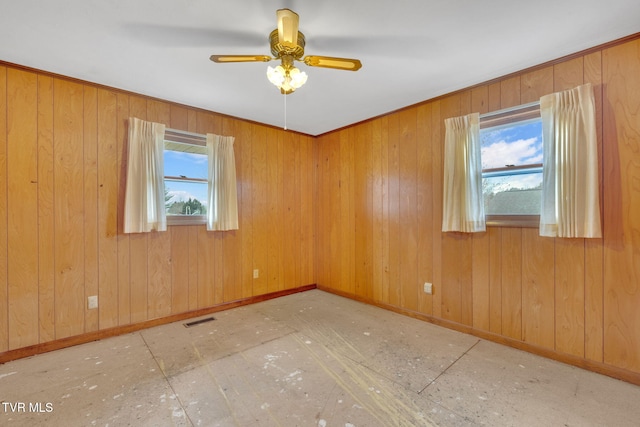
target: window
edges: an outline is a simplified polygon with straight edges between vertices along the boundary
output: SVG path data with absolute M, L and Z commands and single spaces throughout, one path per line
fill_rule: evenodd
M 208 177 L 208 159 L 205 135 L 200 135 L 174 131 L 168 128 L 165 133 L 164 164 L 165 208 L 168 225 L 193 224 L 206 224 Z
M 482 160 L 482 183 L 487 225 L 520 226 L 538 226 L 540 210 L 542 185 L 542 125 L 540 115 L 539 104 L 536 103 L 481 116 L 480 123 L 481 154 Z

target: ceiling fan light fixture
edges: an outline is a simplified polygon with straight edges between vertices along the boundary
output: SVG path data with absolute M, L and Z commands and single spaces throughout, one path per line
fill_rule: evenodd
M 291 93 L 305 84 L 308 77 L 306 73 L 301 71 L 297 68 L 292 66 L 290 67 L 283 67 L 281 64 L 276 67 L 267 66 L 267 77 L 270 82 L 280 89 L 282 94 L 287 94 Z
M 285 80 L 285 72 L 282 66 L 278 65 L 277 67 L 268 66 L 267 71 L 267 77 L 269 81 L 273 84 L 278 87 L 282 86 Z
M 294 68 L 289 71 L 290 82 L 291 86 L 297 89 L 305 84 L 308 78 L 307 74 L 294 67 Z

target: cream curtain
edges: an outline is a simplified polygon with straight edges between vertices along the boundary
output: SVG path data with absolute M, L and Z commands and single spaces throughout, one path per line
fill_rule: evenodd
M 145 121 L 135 118 L 129 118 L 129 125 L 127 171 L 124 219 L 124 233 L 148 232 L 153 230 L 160 231 L 166 231 L 166 217 L 164 201 L 164 168 L 163 161 L 165 125 Z
M 597 144 L 594 95 L 590 83 L 574 89 L 543 96 L 540 101 L 540 107 L 543 130 L 543 182 L 540 224 L 540 235 L 552 237 L 576 237 L 594 238 L 601 237 Z
M 238 216 L 235 161 L 233 145 L 234 137 L 206 134 L 209 166 L 207 230 L 222 231 L 238 229 Z
M 442 231 L 475 232 L 485 231 L 485 224 L 484 203 L 482 191 L 482 179 L 481 150 L 479 132 L 479 113 L 474 113 L 465 116 L 446 119 L 445 124 L 444 168 L 443 213 Z

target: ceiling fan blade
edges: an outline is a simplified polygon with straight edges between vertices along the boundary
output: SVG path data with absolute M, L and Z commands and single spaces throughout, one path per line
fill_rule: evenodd
M 277 9 L 278 32 L 279 42 L 282 46 L 294 48 L 297 47 L 297 43 L 299 22 L 299 15 L 288 9 Z
M 306 65 L 319 67 L 339 69 L 342 70 L 355 71 L 359 70 L 362 66 L 360 60 L 347 58 L 341 58 L 321 56 L 307 56 L 302 60 Z
M 210 60 L 217 63 L 243 62 L 267 62 L 273 59 L 269 56 L 263 55 L 211 55 Z

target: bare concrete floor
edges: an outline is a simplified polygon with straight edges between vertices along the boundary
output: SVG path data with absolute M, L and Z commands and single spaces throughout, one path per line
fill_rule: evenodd
M 640 424 L 640 387 L 469 336 L 323 292 L 314 290 L 214 314 L 216 320 L 187 328 L 180 322 L 0 365 L 0 425 L 15 426 L 319 426 L 464 426 L 469 425 L 514 426 L 635 426 Z

